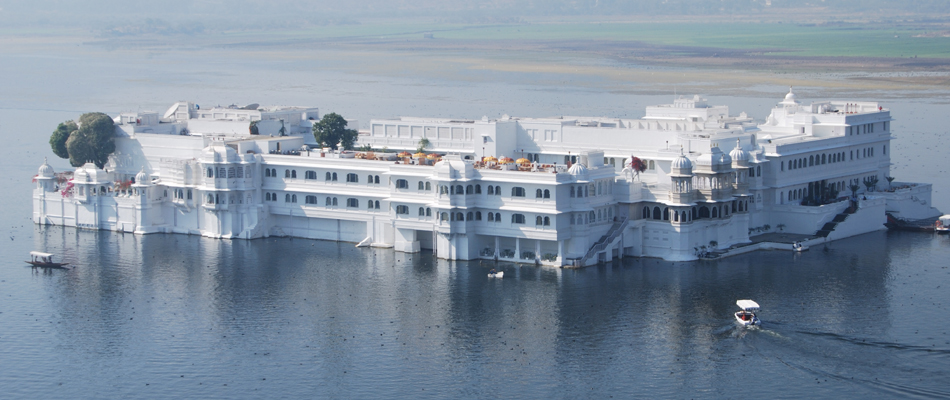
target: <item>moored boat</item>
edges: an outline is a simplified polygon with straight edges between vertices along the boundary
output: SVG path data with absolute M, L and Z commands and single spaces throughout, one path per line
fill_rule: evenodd
M 502 271 L 495 271 L 493 270 L 489 272 L 488 277 L 491 278 L 503 278 L 504 274 L 504 272 Z
M 740 307 L 741 310 L 735 313 L 735 317 L 738 323 L 745 326 L 751 326 L 760 325 L 761 323 L 755 313 L 760 310 L 759 304 L 752 300 L 737 300 L 736 304 Z
M 30 251 L 31 260 L 26 262 L 36 267 L 69 269 L 66 266 L 70 263 L 58 263 L 52 261 L 53 254 L 35 251 Z
M 950 214 L 945 214 L 947 215 L 943 215 L 935 222 L 934 229 L 937 233 L 946 233 L 950 232 Z

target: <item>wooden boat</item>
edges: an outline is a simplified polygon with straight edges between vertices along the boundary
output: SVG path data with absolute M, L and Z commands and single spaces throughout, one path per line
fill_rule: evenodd
M 490 278 L 499 278 L 499 279 L 503 278 L 504 274 L 504 272 L 502 271 L 498 271 L 494 273 L 489 273 L 488 276 Z
M 761 321 L 757 317 L 755 313 L 761 309 L 755 301 L 749 300 L 737 300 L 736 304 L 740 307 L 741 310 L 735 313 L 735 317 L 738 323 L 744 326 L 752 326 L 761 325 Z
M 53 254 L 35 251 L 30 252 L 31 257 L 31 261 L 26 262 L 36 267 L 70 269 L 65 266 L 70 263 L 58 263 L 52 261 Z

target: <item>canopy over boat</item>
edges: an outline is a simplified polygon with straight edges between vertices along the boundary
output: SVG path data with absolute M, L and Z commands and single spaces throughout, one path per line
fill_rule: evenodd
M 53 256 L 53 254 L 49 253 L 40 252 L 36 251 L 31 251 L 30 254 L 32 256 L 40 258 L 48 258 Z
M 754 301 L 750 300 L 737 300 L 736 304 L 743 310 L 746 311 L 758 311 L 760 308 L 758 304 Z

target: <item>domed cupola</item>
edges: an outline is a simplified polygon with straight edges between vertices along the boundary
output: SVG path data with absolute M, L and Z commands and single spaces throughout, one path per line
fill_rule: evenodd
M 681 151 L 681 155 L 674 159 L 671 164 L 671 173 L 674 175 L 687 176 L 692 175 L 693 164 Z
M 788 106 L 795 105 L 799 104 L 799 103 L 796 99 L 796 97 L 792 90 L 790 86 L 789 91 L 786 95 L 785 94 L 784 100 L 779 104 Z
M 588 176 L 588 168 L 584 165 L 580 163 L 575 163 L 568 169 L 568 173 L 574 176 L 576 180 L 586 180 Z
M 144 171 L 144 166 L 143 168 L 135 177 L 135 184 L 137 185 L 146 186 L 151 184 L 150 176 Z
M 736 146 L 729 154 L 732 159 L 733 166 L 741 166 L 743 167 L 748 166 L 750 159 L 750 154 L 741 148 L 739 139 L 738 138 Z
M 44 158 L 44 162 L 39 168 L 38 173 L 39 177 L 45 178 L 49 178 L 54 177 L 55 173 L 52 167 L 48 163 L 46 158 Z

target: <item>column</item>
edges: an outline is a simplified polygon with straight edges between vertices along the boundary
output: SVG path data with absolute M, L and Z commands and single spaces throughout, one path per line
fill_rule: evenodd
M 516 236 L 516 243 L 515 256 L 515 260 L 520 259 L 520 238 L 517 238 Z

